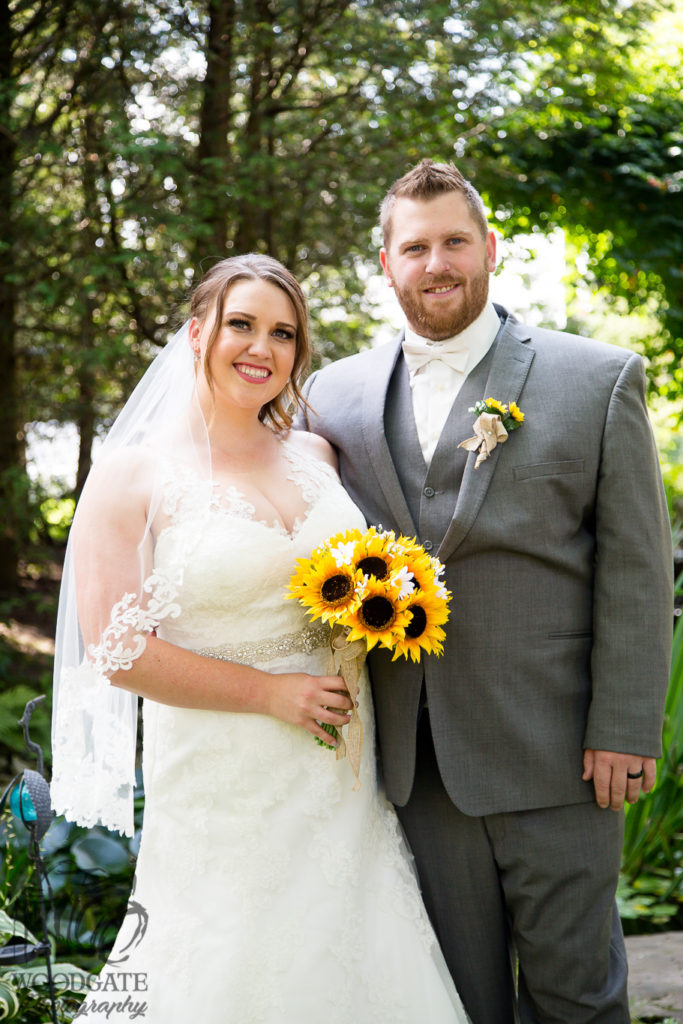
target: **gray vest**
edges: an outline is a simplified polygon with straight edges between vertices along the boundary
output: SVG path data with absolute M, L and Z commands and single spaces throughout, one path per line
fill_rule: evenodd
M 427 549 L 436 552 L 452 518 L 468 453 L 465 449 L 458 448 L 459 442 L 473 435 L 472 426 L 477 416 L 468 410 L 479 400 L 483 398 L 496 343 L 467 377 L 450 411 L 428 469 L 421 450 L 414 416 L 408 369 L 402 356 L 398 360 L 388 389 L 384 416 L 386 437 L 396 471 L 420 540 Z

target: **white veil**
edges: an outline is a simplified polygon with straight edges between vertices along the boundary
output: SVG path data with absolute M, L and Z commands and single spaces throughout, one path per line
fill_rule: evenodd
M 57 621 L 52 728 L 53 760 L 51 791 L 53 807 L 69 819 L 88 826 L 98 823 L 132 836 L 138 697 L 108 681 L 110 673 L 129 666 L 144 650 L 146 639 L 165 617 L 179 613 L 175 599 L 178 581 L 154 571 L 150 534 L 163 497 L 161 469 L 165 456 L 179 456 L 206 480 L 212 479 L 207 429 L 197 397 L 188 322 L 153 361 L 113 425 L 91 470 L 75 515 L 66 554 Z

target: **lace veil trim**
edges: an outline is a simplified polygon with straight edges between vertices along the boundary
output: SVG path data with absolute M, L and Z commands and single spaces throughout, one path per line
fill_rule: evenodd
M 180 614 L 176 586 L 162 574 L 154 573 L 144 582 L 143 593 L 149 597 L 142 606 L 134 593 L 129 593 L 113 608 L 110 622 L 104 632 L 101 643 L 89 646 L 88 655 L 78 667 L 63 667 L 53 722 L 53 769 L 51 796 L 55 811 L 88 828 L 98 823 L 132 837 L 134 829 L 133 814 L 138 697 L 109 683 L 109 676 L 116 671 L 129 669 L 145 648 L 147 638 L 165 618 Z
M 132 836 L 138 696 L 109 683 L 109 676 L 121 669 L 129 669 L 145 649 L 146 639 L 165 617 L 179 615 L 178 593 L 182 580 L 182 558 L 166 575 L 155 571 L 151 561 L 150 531 L 163 504 L 166 481 L 162 466 L 163 452 L 178 451 L 206 477 L 210 477 L 207 430 L 197 400 L 187 323 L 155 358 L 107 435 L 79 502 L 67 550 L 60 594 L 55 651 L 52 745 L 53 749 L 52 802 L 56 812 L 87 827 L 98 823 Z M 130 518 L 145 493 L 149 496 L 137 539 L 128 535 L 136 520 Z

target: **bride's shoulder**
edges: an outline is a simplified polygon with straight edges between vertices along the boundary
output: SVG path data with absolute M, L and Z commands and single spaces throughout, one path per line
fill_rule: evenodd
M 290 430 L 286 436 L 287 442 L 298 452 L 328 464 L 336 471 L 338 467 L 338 462 L 336 452 L 326 439 L 317 434 L 301 430 Z
M 131 445 L 109 452 L 103 452 L 100 458 L 95 461 L 90 472 L 90 477 L 100 483 L 107 481 L 111 487 L 117 487 L 124 482 L 128 488 L 150 478 L 150 472 L 155 464 L 155 459 L 153 451 L 145 445 Z
M 136 507 L 145 508 L 148 502 L 151 483 L 154 478 L 154 461 L 153 454 L 149 448 L 141 445 L 125 447 L 111 452 L 104 451 L 91 468 L 80 502 L 82 516 L 86 509 L 101 510 L 106 507 L 113 514 L 119 508 L 133 511 Z

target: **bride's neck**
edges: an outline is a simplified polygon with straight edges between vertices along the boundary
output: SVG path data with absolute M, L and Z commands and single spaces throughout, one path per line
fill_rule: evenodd
M 252 410 L 232 409 L 228 410 L 216 408 L 204 412 L 208 431 L 210 447 L 214 457 L 221 457 L 234 463 L 245 464 L 253 468 L 257 462 L 267 457 L 276 438 L 273 430 L 259 420 L 257 411 Z

